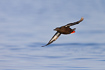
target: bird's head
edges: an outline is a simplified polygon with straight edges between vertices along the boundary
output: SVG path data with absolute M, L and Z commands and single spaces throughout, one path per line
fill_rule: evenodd
M 61 28 L 58 27 L 53 30 L 56 31 L 57 31 Z

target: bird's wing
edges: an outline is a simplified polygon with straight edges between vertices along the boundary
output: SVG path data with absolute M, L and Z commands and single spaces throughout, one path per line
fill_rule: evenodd
M 62 33 L 56 32 L 55 34 L 51 39 L 45 46 L 46 46 L 50 44 L 58 38 L 61 34 Z M 44 47 L 43 45 L 42 47 Z
M 65 24 L 65 27 L 69 27 L 80 23 L 82 21 L 83 21 L 84 18 L 82 17 L 79 21 L 67 24 L 66 26 Z

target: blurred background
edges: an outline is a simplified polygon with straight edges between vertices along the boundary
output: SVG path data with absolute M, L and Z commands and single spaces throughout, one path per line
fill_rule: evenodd
M 0 70 L 50 70 L 80 70 L 78 69 L 83 70 L 105 69 L 104 65 L 105 65 L 105 14 L 105 1 L 103 0 L 0 0 Z M 55 33 L 55 31 L 53 31 L 54 28 L 62 26 L 71 22 L 79 21 L 78 20 L 82 17 L 84 17 L 84 21 L 79 24 L 71 27 L 72 28 L 76 28 L 76 33 L 69 35 L 61 35 L 55 42 L 48 46 L 43 48 L 41 46 L 46 44 L 51 38 Z

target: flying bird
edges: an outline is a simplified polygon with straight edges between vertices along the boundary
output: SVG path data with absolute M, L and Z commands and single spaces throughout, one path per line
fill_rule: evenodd
M 72 23 L 67 23 L 69 24 L 59 27 L 55 28 L 54 31 L 57 31 L 55 34 L 47 44 L 43 46 L 42 47 L 46 46 L 50 44 L 56 40 L 57 38 L 58 40 L 58 37 L 62 34 L 66 34 L 64 35 L 69 34 L 75 33 L 76 28 L 71 29 L 70 26 L 72 26 L 78 24 L 82 21 L 84 20 L 83 16 L 80 20 Z

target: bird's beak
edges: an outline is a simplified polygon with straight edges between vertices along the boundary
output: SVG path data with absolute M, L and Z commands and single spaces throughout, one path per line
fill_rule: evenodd
M 57 28 L 55 28 L 54 31 L 57 31 Z
M 53 30 L 56 31 L 56 29 Z

